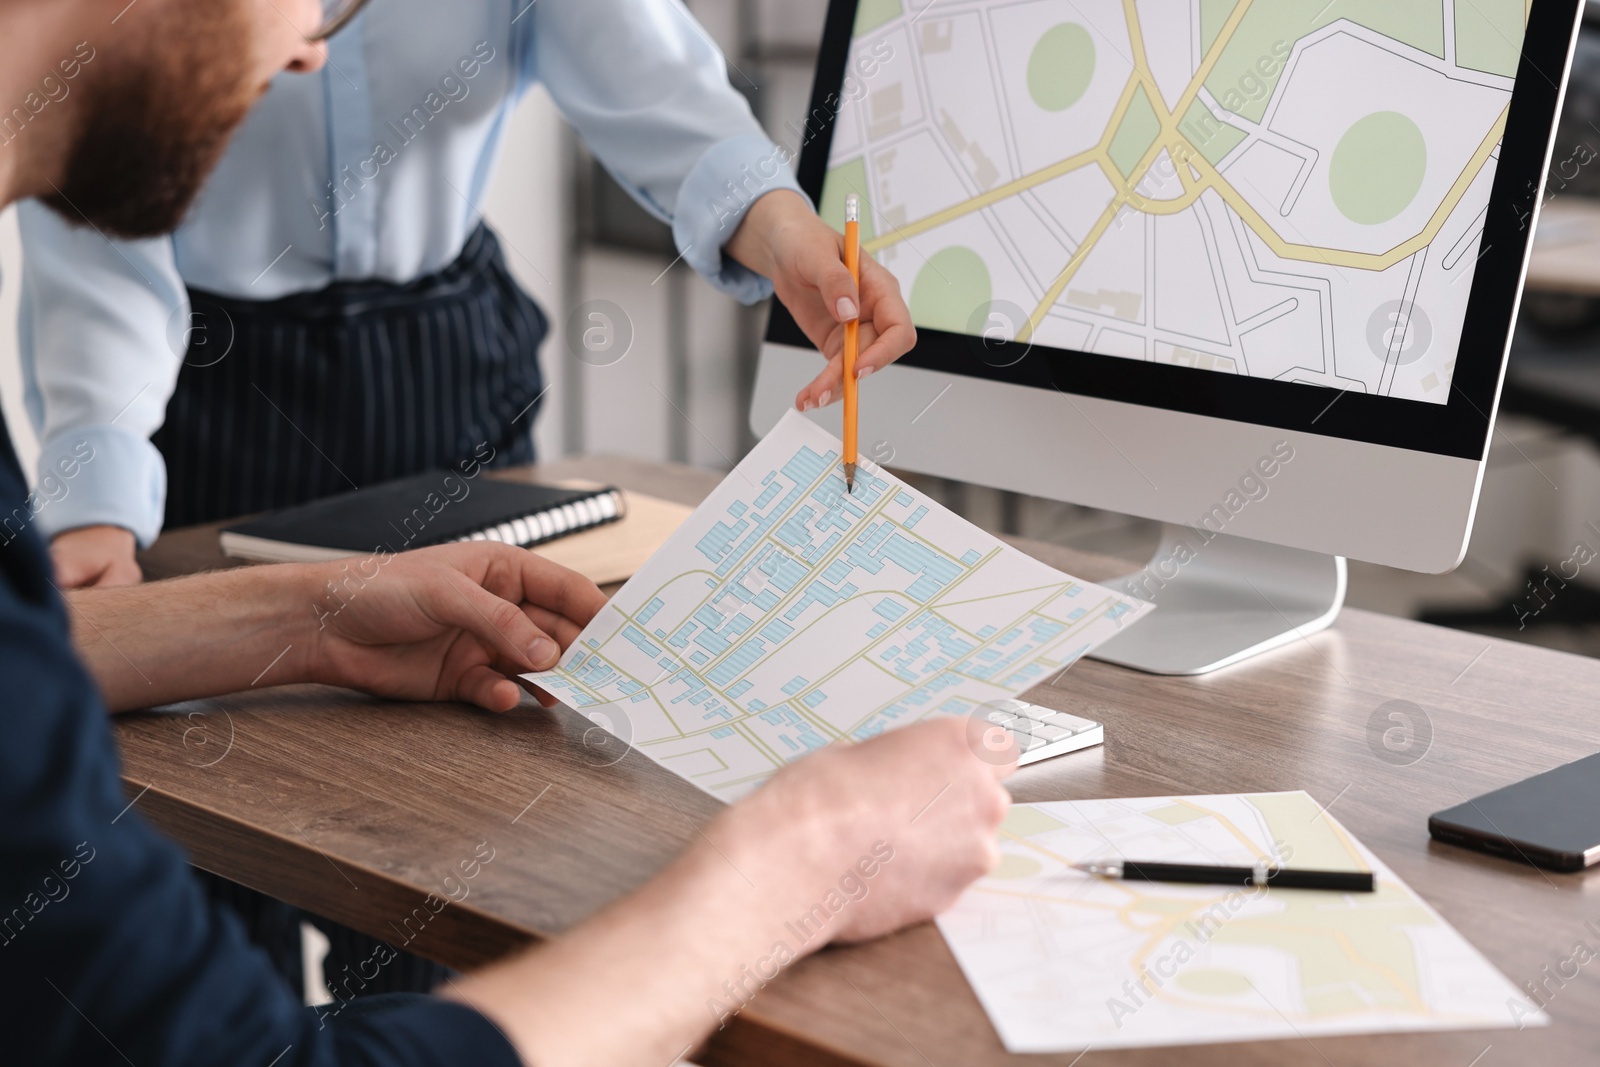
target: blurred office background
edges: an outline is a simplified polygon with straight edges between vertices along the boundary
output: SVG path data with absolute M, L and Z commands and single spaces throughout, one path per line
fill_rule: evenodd
M 543 355 L 551 385 L 536 432 L 541 455 L 614 454 L 727 470 L 752 444 L 746 413 L 766 308 L 742 309 L 701 281 L 677 257 L 667 229 L 633 204 L 586 152 L 540 90 L 519 110 L 485 207 L 517 276 L 545 307 L 554 326 Z M 1419 576 L 1353 563 L 1349 604 L 1600 656 L 1600 561 L 1574 568 L 1576 546 L 1600 547 L 1600 24 L 1585 31 L 1552 166 L 1553 209 L 1548 207 L 1540 241 L 1568 248 L 1568 269 L 1543 273 L 1525 302 L 1471 546 L 1464 564 L 1449 576 Z M 746 96 L 775 140 L 796 149 L 827 0 L 687 0 L 728 58 L 730 79 Z M 1156 524 L 1082 508 L 931 479 L 917 479 L 926 489 L 984 526 L 1142 561 L 1157 543 Z M 25 414 L 14 346 L 19 252 L 13 211 L 0 219 L 0 348 L 0 398 L 19 453 L 29 466 L 37 450 Z M 614 327 L 632 334 L 626 356 L 603 366 L 578 359 L 568 341 L 571 323 L 581 332 L 596 306 L 622 312 Z

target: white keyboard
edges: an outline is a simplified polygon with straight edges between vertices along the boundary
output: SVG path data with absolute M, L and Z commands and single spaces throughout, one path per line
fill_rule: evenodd
M 1008 730 L 1013 735 L 1022 753 L 1018 765 L 1025 765 L 1104 743 L 1104 729 L 1101 723 L 1014 699 L 995 701 L 987 705 L 982 713 L 985 719 Z

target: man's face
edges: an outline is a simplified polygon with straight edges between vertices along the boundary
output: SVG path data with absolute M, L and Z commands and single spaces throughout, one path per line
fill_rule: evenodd
M 136 238 L 163 234 L 177 227 L 225 148 L 229 137 L 276 73 L 285 70 L 317 70 L 324 58 L 323 46 L 306 44 L 305 35 L 321 24 L 321 0 L 149 0 L 130 9 L 103 42 L 91 42 L 105 59 L 86 69 L 81 109 L 63 173 L 43 202 L 74 224 L 90 223 L 109 236 Z

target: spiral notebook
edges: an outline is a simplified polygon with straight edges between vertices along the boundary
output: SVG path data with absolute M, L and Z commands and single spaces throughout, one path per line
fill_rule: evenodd
M 381 551 L 399 552 L 422 547 L 474 540 L 496 541 L 525 547 L 541 544 L 574 532 L 618 521 L 627 510 L 622 492 L 614 488 L 563 488 L 464 476 L 440 470 L 345 493 L 268 514 L 224 529 L 219 538 L 227 556 L 271 562 L 314 562 Z

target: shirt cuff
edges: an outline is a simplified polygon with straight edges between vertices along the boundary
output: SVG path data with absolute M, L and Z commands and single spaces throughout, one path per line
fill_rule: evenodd
M 682 185 L 673 222 L 674 240 L 685 261 L 715 287 L 749 305 L 773 295 L 771 281 L 723 255 L 723 247 L 732 237 L 752 204 L 767 193 L 784 188 L 804 196 L 790 166 L 791 152 L 760 134 L 747 134 L 720 141 L 702 155 Z
M 47 441 L 41 449 L 35 493 L 37 529 L 46 541 L 65 531 L 91 525 L 113 525 L 131 530 L 142 548 L 147 548 L 161 531 L 166 487 L 166 468 L 159 450 L 144 437 L 112 426 L 92 426 L 69 431 Z

